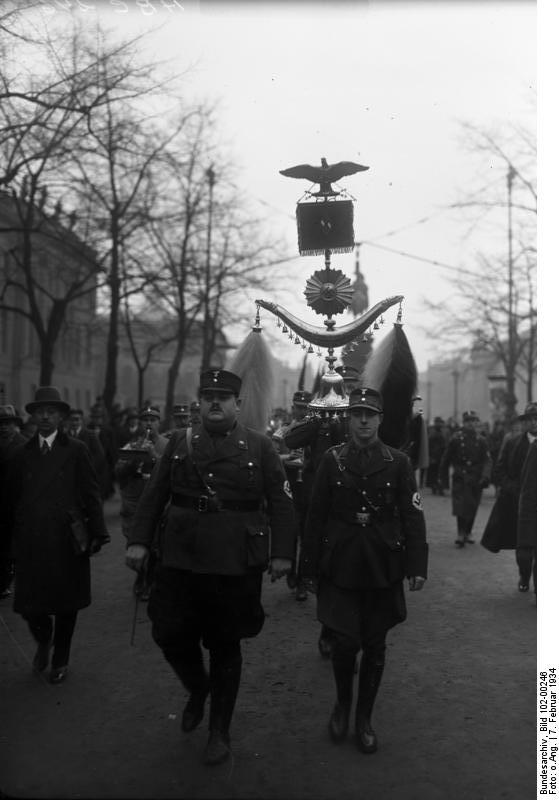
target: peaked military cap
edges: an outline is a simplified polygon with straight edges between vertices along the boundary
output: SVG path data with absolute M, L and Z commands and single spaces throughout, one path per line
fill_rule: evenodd
M 160 420 L 160 410 L 159 406 L 155 405 L 149 404 L 141 410 L 140 415 L 140 419 L 148 417 L 155 417 Z
M 524 413 L 518 416 L 518 420 L 522 420 L 527 419 L 533 417 L 537 417 L 537 402 L 528 402 L 525 408 Z
M 24 423 L 13 405 L 8 404 L 6 405 L 0 405 L 0 422 L 12 422 L 21 427 Z
M 381 393 L 375 389 L 364 387 L 352 390 L 349 399 L 349 411 L 353 408 L 366 408 L 371 409 L 379 413 L 383 413 L 383 399 Z
M 59 389 L 53 386 L 42 386 L 37 388 L 34 400 L 26 405 L 25 409 L 29 414 L 33 414 L 39 407 L 48 405 L 57 407 L 61 412 L 67 414 L 70 409 L 70 405 L 62 400 Z
M 352 366 L 348 365 L 342 365 L 335 368 L 336 372 L 341 375 L 344 381 L 359 381 L 360 375 L 358 369 Z
M 172 410 L 173 415 L 187 415 L 189 412 L 189 406 L 187 402 L 180 402 L 174 404 Z
M 229 371 L 218 368 L 216 369 L 209 369 L 201 373 L 200 380 L 199 392 L 210 390 L 226 393 L 232 393 L 238 397 L 241 387 L 241 378 L 237 375 Z
M 299 390 L 294 392 L 292 399 L 292 403 L 295 405 L 308 405 L 312 398 L 311 392 L 304 390 Z
M 190 404 L 190 412 L 195 412 L 200 410 L 200 403 L 197 401 L 192 401 Z
M 470 410 L 471 411 L 467 411 L 463 412 L 462 418 L 463 422 L 474 421 L 479 421 L 479 417 L 477 413 L 477 412 Z

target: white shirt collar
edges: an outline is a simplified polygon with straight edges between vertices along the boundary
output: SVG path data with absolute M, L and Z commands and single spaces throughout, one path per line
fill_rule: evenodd
M 55 431 L 46 438 L 39 434 L 39 445 L 41 449 L 45 440 L 51 450 L 53 445 L 53 444 L 58 432 L 56 429 Z

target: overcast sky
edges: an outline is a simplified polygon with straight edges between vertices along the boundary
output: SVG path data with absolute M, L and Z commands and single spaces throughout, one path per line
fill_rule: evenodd
M 454 291 L 445 280 L 458 269 L 475 267 L 474 255 L 479 249 L 500 255 L 506 254 L 506 217 L 497 236 L 481 229 L 465 239 L 468 227 L 458 213 L 446 208 L 477 181 L 479 165 L 460 144 L 460 121 L 495 130 L 508 122 L 535 127 L 536 89 L 536 2 L 412 2 L 216 3 L 176 1 L 174 13 L 166 9 L 174 0 L 71 0 L 75 5 L 96 7 L 80 13 L 91 19 L 98 13 L 104 24 L 123 34 L 151 31 L 142 46 L 148 59 L 165 59 L 170 72 L 186 71 L 183 86 L 186 101 L 207 100 L 218 103 L 219 134 L 238 167 L 239 196 L 250 201 L 275 233 L 286 238 L 286 256 L 295 258 L 286 267 L 284 285 L 266 296 L 315 325 L 322 319 L 305 305 L 305 280 L 324 264 L 321 257 L 298 258 L 295 207 L 310 183 L 281 176 L 278 170 L 298 164 L 348 160 L 369 166 L 370 170 L 342 179 L 339 184 L 355 198 L 355 241 L 361 241 L 361 268 L 368 284 L 370 305 L 388 296 L 403 294 L 406 331 L 420 370 L 437 357 L 436 321 L 426 314 L 424 298 L 451 305 Z M 261 318 L 277 354 L 296 366 L 304 354 L 276 335 L 273 318 L 265 311 Z M 355 255 L 334 256 L 331 265 L 353 275 Z M 493 176 L 505 186 L 504 167 Z M 340 325 L 350 317 L 337 317 Z

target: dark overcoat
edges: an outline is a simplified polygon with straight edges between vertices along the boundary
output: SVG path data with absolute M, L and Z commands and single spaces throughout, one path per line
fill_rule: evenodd
M 345 620 L 336 618 L 335 609 L 328 608 L 328 620 L 321 618 L 321 598 L 324 588 L 332 584 L 336 587 L 349 590 L 378 589 L 392 590 L 384 612 L 386 629 L 406 618 L 402 582 L 405 576 L 427 576 L 428 549 L 424 516 L 411 463 L 406 455 L 378 440 L 363 459 L 350 443 L 331 448 L 324 456 L 319 466 L 313 487 L 303 542 L 303 574 L 318 579 L 318 613 L 321 621 L 338 630 L 344 630 Z
M 202 425 L 191 429 L 190 449 L 185 429 L 174 432 L 140 499 L 129 534 L 128 543 L 153 546 L 158 532 L 160 536 L 157 546 L 163 566 L 205 574 L 242 575 L 267 569 L 270 557 L 292 558 L 295 546 L 296 527 L 291 493 L 281 461 L 270 438 L 237 424 L 226 437 L 212 438 Z M 160 532 L 158 527 L 165 509 L 165 521 Z M 207 503 L 212 491 L 216 494 L 212 504 Z M 218 504 L 221 510 L 212 510 Z
M 451 492 L 452 498 L 452 514 L 457 517 L 468 519 L 474 518 L 480 503 L 483 485 L 488 485 L 490 480 L 492 463 L 487 444 L 484 438 L 472 430 L 460 429 L 450 440 L 441 459 L 439 470 L 439 476 L 442 483 L 449 466 L 453 467 Z
M 523 467 L 520 480 L 520 491 L 518 509 L 517 547 L 537 547 L 537 443 L 535 439 L 529 447 Z
M 520 479 L 522 470 L 530 444 L 526 432 L 520 434 L 506 436 L 503 441 L 493 474 L 495 484 L 498 488 L 499 493 L 490 514 L 480 543 L 491 552 L 498 552 L 502 549 L 515 549 L 517 545 L 518 507 L 520 491 Z
M 42 614 L 69 613 L 88 606 L 91 601 L 89 556 L 75 554 L 71 526 L 72 514 L 81 518 L 85 524 L 89 542 L 96 538 L 103 541 L 108 539 L 97 480 L 87 448 L 82 442 L 59 431 L 56 437 L 51 452 L 44 456 L 40 454 L 38 434 L 16 450 L 9 464 L 8 484 L 9 488 L 8 504 L 12 530 L 12 552 L 15 562 L 14 611 L 25 616 Z

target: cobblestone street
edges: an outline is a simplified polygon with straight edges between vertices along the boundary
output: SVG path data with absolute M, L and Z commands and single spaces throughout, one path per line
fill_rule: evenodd
M 422 593 L 406 593 L 409 619 L 389 634 L 387 664 L 373 719 L 381 746 L 373 757 L 360 754 L 350 739 L 337 747 L 329 741 L 326 724 L 335 697 L 330 664 L 318 654 L 314 598 L 298 603 L 283 581 L 273 584 L 265 578 L 264 604 L 268 617 L 261 636 L 243 643 L 244 670 L 232 731 L 233 761 L 208 769 L 199 763 L 207 735 L 206 722 L 188 737 L 179 730 L 185 695 L 152 640 L 144 603 L 140 607 L 134 645 L 129 644 L 133 617 L 132 574 L 124 565 L 124 546 L 115 498 L 105 506 L 113 541 L 92 563 L 94 604 L 79 615 L 67 683 L 54 687 L 30 671 L 34 647 L 23 620 L 12 612 L 10 599 L 0 603 L 1 729 L 0 788 L 6 796 L 33 798 L 250 798 L 298 800 L 360 800 L 373 797 L 385 800 L 523 800 L 535 796 L 536 600 L 534 593 L 518 593 L 514 552 L 488 553 L 478 543 L 493 500 L 493 488 L 485 491 L 474 529 L 475 544 L 458 551 L 454 545 L 455 526 L 448 497 L 424 496 L 430 547 L 429 579 Z

